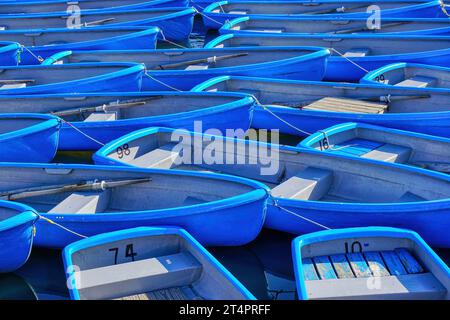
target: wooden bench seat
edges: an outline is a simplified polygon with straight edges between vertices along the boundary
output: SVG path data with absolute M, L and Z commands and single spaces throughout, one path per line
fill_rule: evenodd
M 129 163 L 135 166 L 149 168 L 157 168 L 168 169 L 172 167 L 175 161 L 179 157 L 179 152 L 174 150 L 176 143 L 169 143 L 135 158 Z
M 94 112 L 89 115 L 89 116 L 85 118 L 84 122 L 98 122 L 109 121 L 113 121 L 117 120 L 117 112 Z
M 308 200 L 318 200 L 326 195 L 332 183 L 333 177 L 333 171 L 310 167 L 309 167 L 296 174 L 274 188 L 272 190 L 272 196 L 291 199 Z
M 385 144 L 365 154 L 361 155 L 362 158 L 366 158 L 376 160 L 388 162 L 392 162 L 403 163 L 408 162 L 412 151 L 410 148 L 392 144 Z
M 398 248 L 392 251 L 350 253 L 316 257 L 302 259 L 303 271 L 308 297 L 312 299 L 442 299 L 446 294 L 446 290 L 433 274 L 427 272 L 415 257 L 405 248 Z
M 109 189 L 104 191 L 80 192 L 75 192 L 71 194 L 49 211 L 47 213 L 57 213 L 55 214 L 68 213 L 95 214 L 95 213 L 104 212 L 108 207 L 110 200 L 110 193 Z
M 175 300 L 202 300 L 202 297 L 196 294 L 194 290 L 189 286 L 182 287 L 173 287 L 173 288 L 157 290 L 140 294 L 123 297 L 114 300 Z
M 202 271 L 202 265 L 188 252 L 181 252 L 179 253 L 146 259 L 91 269 L 79 271 L 77 276 L 80 280 L 78 284 L 80 293 L 87 298 L 94 298 L 98 296 L 104 297 L 112 299 L 133 296 L 165 289 L 188 286 L 200 278 Z
M 406 79 L 394 85 L 396 86 L 411 87 L 423 88 L 428 87 L 432 87 L 437 84 L 437 80 L 436 78 L 418 75 L 415 76 L 407 79 Z
M 381 114 L 387 112 L 388 105 L 384 103 L 378 102 L 372 102 L 359 100 L 355 99 L 339 98 L 335 98 L 325 97 L 307 105 L 301 108 L 304 110 L 317 110 L 322 111 L 341 112 L 354 113 L 377 114 Z

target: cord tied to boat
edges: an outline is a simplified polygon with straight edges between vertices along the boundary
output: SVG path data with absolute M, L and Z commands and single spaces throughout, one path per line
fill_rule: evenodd
M 443 13 L 448 17 L 450 17 L 450 12 L 449 14 L 446 8 L 448 6 L 446 5 L 444 0 L 441 0 L 440 2 L 440 6 Z
M 269 192 L 269 199 L 272 201 L 272 205 L 277 208 L 285 212 L 301 219 L 307 222 L 324 229 L 326 230 L 330 230 L 332 229 L 318 222 L 299 214 L 280 205 L 277 199 L 273 196 L 272 195 L 270 191 Z
M 25 50 L 31 54 L 39 63 L 42 63 L 45 59 L 38 55 L 37 55 L 34 53 L 28 48 L 26 46 L 21 44 L 20 46 L 23 53 L 23 50 Z

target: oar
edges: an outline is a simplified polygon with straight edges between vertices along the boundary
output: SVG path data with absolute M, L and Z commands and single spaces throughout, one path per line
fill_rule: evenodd
M 111 188 L 130 185 L 147 182 L 151 181 L 151 178 L 140 178 L 138 179 L 121 180 L 101 181 L 85 181 L 78 183 L 74 184 L 62 185 L 56 185 L 40 187 L 27 188 L 21 189 L 0 193 L 0 199 L 5 200 L 10 200 L 14 201 L 20 199 L 38 196 L 50 195 L 59 193 L 81 191 L 103 190 Z
M 12 79 L 8 80 L 7 79 L 3 80 L 0 80 L 0 85 L 10 84 L 27 83 L 33 83 L 36 81 L 33 79 Z
M 216 56 L 193 60 L 180 62 L 171 64 L 161 65 L 152 68 L 152 70 L 161 70 L 173 68 L 176 68 L 188 65 L 193 65 L 203 63 L 214 63 L 218 61 L 234 58 L 245 56 L 246 56 L 250 53 L 240 53 L 236 54 L 233 54 L 220 56 Z
M 334 34 L 344 34 L 358 32 L 370 31 L 374 30 L 366 27 L 362 28 L 358 28 L 346 29 L 329 32 L 329 33 Z M 409 22 L 399 22 L 397 23 L 393 23 L 383 24 L 382 26 L 383 28 L 396 26 L 401 25 L 408 23 Z
M 133 102 L 117 104 L 112 104 L 93 107 L 79 108 L 63 110 L 64 111 L 57 111 L 51 112 L 51 114 L 57 116 L 61 117 L 73 115 L 77 115 L 82 114 L 88 112 L 105 112 L 109 109 L 118 108 L 127 108 L 137 106 L 144 105 L 147 103 L 144 101 L 136 101 L 138 102 Z
M 88 22 L 86 22 L 76 25 L 70 27 L 74 28 L 81 27 L 83 26 L 86 27 L 90 26 L 94 25 L 93 26 L 106 23 L 115 20 L 115 18 L 111 17 L 112 18 L 107 18 L 105 19 Z
M 338 13 L 342 13 L 346 11 L 364 8 L 366 8 L 366 6 L 358 6 L 345 8 L 344 6 L 343 6 L 339 8 L 327 9 L 320 10 L 318 11 L 308 12 L 302 13 L 307 15 L 310 14 L 325 14 Z

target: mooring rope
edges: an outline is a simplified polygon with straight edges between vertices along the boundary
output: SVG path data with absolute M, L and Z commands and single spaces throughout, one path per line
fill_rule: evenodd
M 84 235 L 70 229 L 48 218 L 43 216 L 38 213 L 34 211 L 33 211 L 39 218 L 46 222 L 56 226 L 67 232 L 68 232 L 81 238 L 88 238 L 88 237 Z
M 106 145 L 105 144 L 99 141 L 93 137 L 84 132 L 68 121 L 52 113 L 51 114 L 55 116 L 60 120 L 71 127 L 72 128 L 87 138 L 98 144 L 102 147 Z
M 444 0 L 441 0 L 440 5 L 442 12 L 448 17 L 450 17 L 450 13 L 448 13 L 448 11 L 446 9 L 447 5 L 446 5 Z

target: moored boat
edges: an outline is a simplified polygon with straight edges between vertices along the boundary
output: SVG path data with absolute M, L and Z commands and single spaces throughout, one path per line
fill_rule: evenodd
M 128 63 L 78 63 L 80 64 L 42 66 L 38 65 L 20 66 L 5 66 L 1 67 L 0 81 L 0 95 L 25 94 L 48 93 L 57 93 L 91 92 L 100 91 L 104 92 L 117 91 L 140 91 L 140 84 L 145 68 L 142 64 Z
M 379 12 L 379 18 L 400 17 L 443 18 L 447 17 L 441 8 L 441 3 L 439 0 L 429 1 L 417 0 L 419 1 L 393 1 L 389 0 L 385 1 L 322 1 L 320 2 L 308 1 L 223 1 L 215 2 L 207 6 L 202 12 L 205 27 L 213 29 L 218 29 L 223 26 L 226 22 L 244 16 L 252 17 L 257 16 L 263 17 L 304 15 L 313 18 L 323 16 L 348 18 L 359 17 L 374 19 L 375 5 Z
M 69 51 L 49 57 L 43 64 L 60 63 L 103 62 L 136 61 L 145 64 L 147 72 L 142 81 L 142 91 L 152 91 L 189 90 L 202 82 L 219 75 L 231 75 L 264 76 L 274 78 L 279 78 L 313 80 L 321 80 L 325 73 L 329 51 L 323 48 L 315 47 L 273 47 L 269 48 L 259 47 L 241 47 L 239 48 L 209 49 L 200 48 L 190 49 L 127 50 L 123 51 L 87 51 L 77 52 Z
M 320 33 L 343 34 L 358 34 L 363 33 L 374 34 L 416 34 L 439 35 L 450 35 L 450 30 L 448 18 L 383 18 L 379 24 L 371 24 L 367 25 L 367 18 L 316 17 L 291 16 L 271 17 L 246 17 L 237 18 L 225 23 L 219 30 L 221 34 L 262 34 L 305 34 Z
M 174 41 L 182 41 L 186 40 L 192 30 L 193 20 L 196 10 L 192 8 L 175 8 L 132 9 L 128 10 L 82 10 L 75 15 L 70 12 L 32 13 L 33 14 L 0 14 L 0 25 L 6 30 L 20 30 L 29 29 L 31 34 L 36 29 L 67 28 L 71 29 L 82 28 L 90 28 L 98 26 L 111 26 L 115 27 L 130 26 L 138 26 L 157 27 L 161 29 L 165 38 Z
M 263 129 L 278 129 L 283 133 L 295 135 L 309 135 L 337 124 L 347 122 L 360 122 L 387 127 L 445 137 L 450 137 L 450 120 L 449 93 L 432 91 L 424 89 L 406 88 L 391 86 L 328 82 L 298 81 L 262 78 L 240 77 L 229 77 L 225 76 L 212 79 L 194 88 L 193 91 L 220 91 L 245 93 L 254 95 L 262 106 L 255 108 L 252 127 Z
M 140 226 L 178 226 L 185 229 L 203 245 L 223 245 L 236 246 L 245 244 L 251 241 L 259 234 L 264 221 L 268 189 L 262 184 L 246 179 L 231 176 L 195 172 L 178 172 L 167 170 L 160 170 L 82 165 L 42 164 L 22 164 L 2 163 L 0 167 L 0 198 L 31 205 L 44 219 L 39 220 L 36 227 L 35 245 L 43 247 L 60 248 L 83 237 Z M 57 223 L 49 223 L 47 219 Z
M 130 132 L 139 129 L 157 125 L 182 128 L 195 131 L 211 128 L 216 128 L 220 130 L 233 129 L 247 130 L 250 126 L 252 120 L 255 101 L 252 97 L 239 94 L 223 93 L 163 92 L 131 93 L 101 93 L 26 95 L 0 95 L 1 104 L 0 109 L 2 113 L 10 112 L 15 113 L 22 112 L 31 113 L 49 113 L 59 117 L 64 121 L 60 131 L 59 150 L 96 150 L 104 144 Z
M 94 155 L 94 161 L 98 164 L 198 171 L 209 171 L 236 175 L 262 182 L 271 188 L 271 199 L 268 204 L 265 226 L 269 228 L 296 234 L 302 234 L 320 230 L 324 228 L 338 228 L 364 226 L 382 226 L 405 227 L 419 232 L 430 245 L 441 247 L 450 247 L 450 238 L 445 231 L 450 227 L 450 176 L 444 174 L 403 165 L 328 153 L 296 147 L 283 146 L 214 135 L 190 132 L 182 130 L 165 128 L 148 128 L 131 133 L 108 144 Z M 126 156 L 123 152 L 124 148 L 131 150 Z
M 34 210 L 27 206 L 7 201 L 0 201 L 0 273 L 12 272 L 18 269 L 27 261 L 30 254 L 33 242 L 35 224 L 38 219 L 38 216 Z
M 4 114 L 0 113 L 0 142 L 2 150 L 0 154 L 0 162 L 36 162 L 44 163 L 52 161 L 58 148 L 59 134 L 61 123 L 59 119 L 51 115 L 29 114 Z
M 250 35 L 226 34 L 210 41 L 205 48 L 217 48 L 243 46 L 287 46 L 302 45 L 328 48 L 331 54 L 328 60 L 324 80 L 329 81 L 357 82 L 369 72 L 388 64 L 398 62 L 421 63 L 446 67 L 450 67 L 450 36 L 402 35 L 375 35 L 369 34 L 333 35 L 327 34 L 303 35 L 254 34 Z
M 373 159 L 381 161 L 394 162 L 407 164 L 441 172 L 450 173 L 450 139 L 446 138 L 427 135 L 401 130 L 398 130 L 361 123 L 343 123 L 317 132 L 302 141 L 299 146 L 336 154 L 343 154 L 351 156 Z
M 69 289 L 72 300 L 104 300 L 108 299 L 129 300 L 255 300 L 254 296 L 218 261 L 196 240 L 189 233 L 182 229 L 171 227 L 142 227 L 98 235 L 68 245 L 63 252 L 63 257 L 68 280 L 71 285 Z
M 390 299 L 415 300 L 450 300 L 450 269 L 417 233 L 403 229 L 379 227 L 366 227 L 323 231 L 301 236 L 295 239 L 292 244 L 292 253 L 299 299 L 367 299 L 386 300 Z
M 378 84 L 408 88 L 426 89 L 432 91 L 450 92 L 450 68 L 430 65 L 407 63 L 397 63 L 384 66 L 367 74 L 361 79 L 361 83 Z
M 63 12 L 70 8 L 70 5 L 77 6 L 80 10 L 101 9 L 105 9 L 110 10 L 115 9 L 119 10 L 145 8 L 172 7 L 187 7 L 190 1 L 186 0 L 78 0 L 75 2 L 71 3 L 66 0 L 40 0 L 38 1 L 4 0 L 0 2 L 0 14 L 27 13 L 59 12 Z
M 17 60 L 21 64 L 25 65 L 34 64 L 39 64 L 48 57 L 54 54 L 68 50 L 110 50 L 127 48 L 130 49 L 156 49 L 157 37 L 160 33 L 159 29 L 155 27 L 124 27 L 103 27 L 72 29 L 65 28 L 53 29 L 17 30 L 12 30 L 0 31 L 0 41 L 17 41 L 23 47 Z M 5 65 L 13 65 L 9 63 Z

